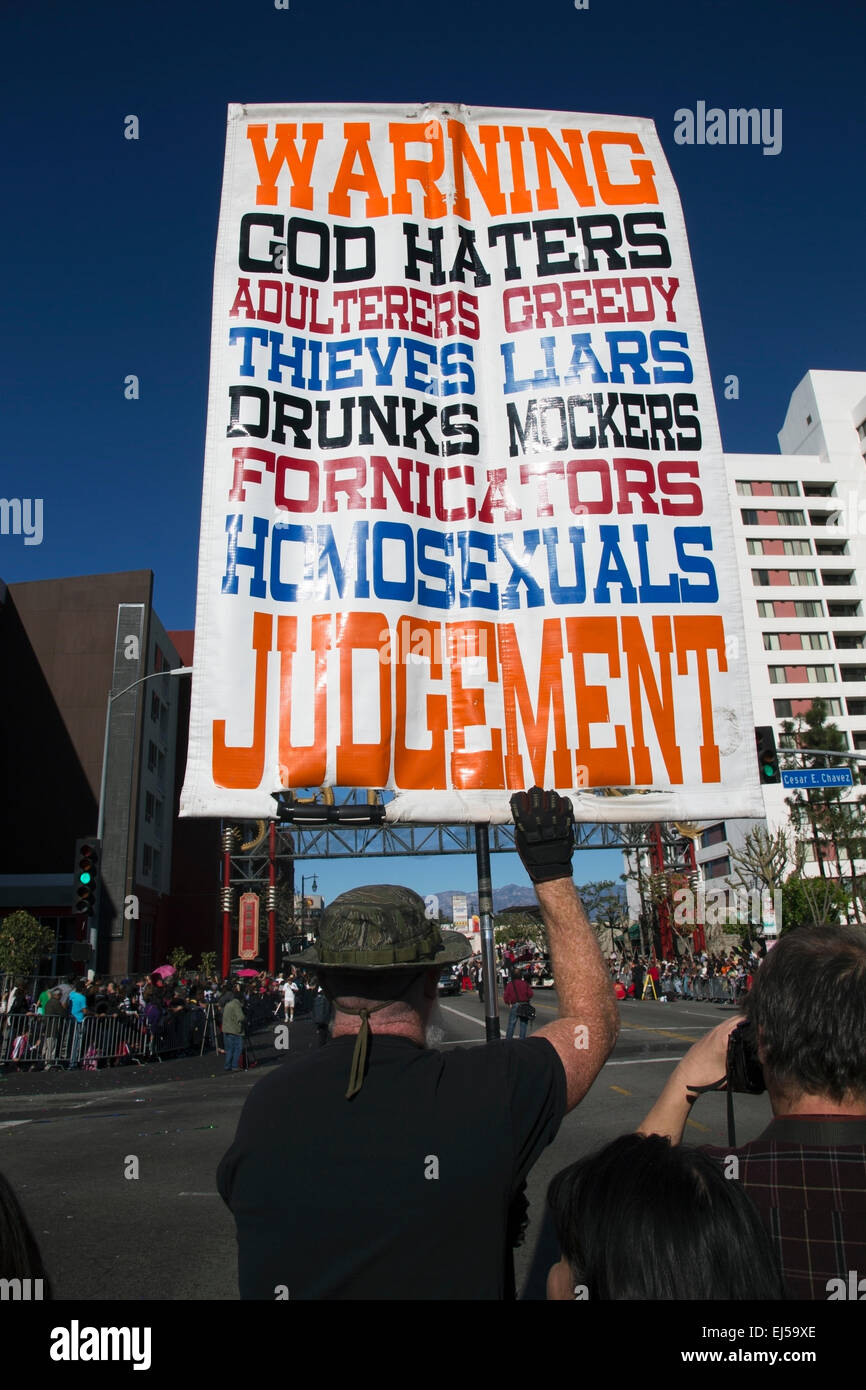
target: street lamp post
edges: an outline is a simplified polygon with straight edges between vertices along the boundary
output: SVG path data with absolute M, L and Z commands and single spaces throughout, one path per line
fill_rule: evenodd
M 158 677 L 187 675 L 192 673 L 193 667 L 181 667 L 163 671 L 150 673 L 138 679 L 118 692 L 109 692 L 107 699 L 105 731 L 100 785 L 98 813 L 97 840 L 101 843 L 103 839 L 105 816 L 108 756 L 110 741 L 111 718 L 114 702 L 136 687 Z M 90 942 L 92 957 L 95 961 L 97 939 L 97 921 L 90 928 Z
M 303 934 L 306 942 L 308 935 L 307 929 L 308 919 L 305 891 L 305 883 L 310 879 L 313 893 L 317 892 L 317 888 L 316 873 L 309 875 L 302 875 L 301 880 L 302 914 L 301 922 Z

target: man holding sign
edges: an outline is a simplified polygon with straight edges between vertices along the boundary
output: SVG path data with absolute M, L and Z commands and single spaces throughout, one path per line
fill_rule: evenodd
M 425 917 L 423 900 L 410 890 L 387 885 L 341 894 L 325 912 L 319 940 L 297 962 L 316 969 L 335 1010 L 332 1046 L 291 1061 L 254 1088 L 244 1108 L 234 1142 L 219 1167 L 218 1187 L 238 1223 L 240 1297 L 256 1299 L 498 1299 L 515 1297 L 511 1247 L 526 1208 L 521 1195 L 526 1175 L 569 1111 L 585 1096 L 609 1054 L 618 1032 L 617 1011 L 608 973 L 572 880 L 573 814 L 569 800 L 537 787 L 512 799 L 518 851 L 536 890 L 546 925 L 560 1001 L 560 1017 L 526 1041 L 441 1052 L 425 1046 L 442 965 L 468 956 L 471 947 L 455 933 L 443 933 Z M 302 1251 L 291 1238 L 298 1192 L 313 1196 L 316 1238 Z M 305 1114 L 305 1138 L 280 1117 Z M 473 1221 L 455 1228 L 453 1211 L 469 1208 Z

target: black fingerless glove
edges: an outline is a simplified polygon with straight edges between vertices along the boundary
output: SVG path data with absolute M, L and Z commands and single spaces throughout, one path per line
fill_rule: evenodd
M 515 847 L 532 882 L 537 883 L 572 877 L 572 856 L 574 848 L 574 816 L 571 802 L 554 792 L 534 787 L 527 792 L 515 793 L 510 803 L 515 825 Z

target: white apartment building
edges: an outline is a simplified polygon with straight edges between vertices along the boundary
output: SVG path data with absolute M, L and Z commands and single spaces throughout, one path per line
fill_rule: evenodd
M 746 640 L 755 725 L 774 725 L 779 740 L 781 722 L 808 711 L 814 698 L 824 699 L 850 750 L 866 750 L 866 372 L 809 371 L 793 392 L 779 436 L 780 455 L 725 455 L 743 602 Z M 741 821 L 704 827 L 697 856 L 708 884 L 728 874 L 730 853 L 756 822 Z M 763 787 L 768 828 L 774 830 L 788 821 L 784 787 Z
M 806 712 L 815 698 L 822 698 L 851 750 L 866 750 L 866 372 L 809 371 L 793 392 L 779 436 L 780 455 L 747 454 L 725 455 L 743 604 L 746 642 L 755 725 L 773 725 L 779 743 L 781 722 Z M 695 849 L 707 889 L 724 887 L 731 870 L 731 856 L 756 822 L 740 820 L 705 824 Z M 788 822 L 785 788 L 765 785 L 766 823 L 772 831 Z M 629 885 L 629 906 L 634 914 L 638 904 Z M 814 848 L 806 850 L 815 869 Z

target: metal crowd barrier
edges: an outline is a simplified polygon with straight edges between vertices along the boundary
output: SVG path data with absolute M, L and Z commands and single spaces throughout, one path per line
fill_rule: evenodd
M 103 1065 L 139 1064 L 178 1055 L 202 1055 L 207 1049 L 220 1050 L 221 1031 L 216 1004 L 208 1003 L 199 1015 L 187 1010 L 178 1015 L 165 1014 L 153 1032 L 138 1014 L 121 1013 L 87 1017 L 79 1024 L 69 1016 L 47 1017 L 29 1013 L 0 1014 L 0 1064 L 18 1067 L 78 1067 L 87 1071 Z M 247 1029 L 251 1032 L 267 1025 L 271 1020 L 274 998 L 262 995 L 249 1001 L 247 1011 Z
M 153 1041 L 136 1016 L 121 1014 L 85 1018 L 80 1025 L 68 1017 L 47 1017 L 31 1014 L 13 1014 L 6 1019 L 0 1042 L 0 1064 L 12 1063 L 18 1066 L 42 1065 L 46 1068 L 76 1064 L 86 1070 L 93 1069 L 101 1062 L 118 1063 L 141 1062 L 153 1055 Z

